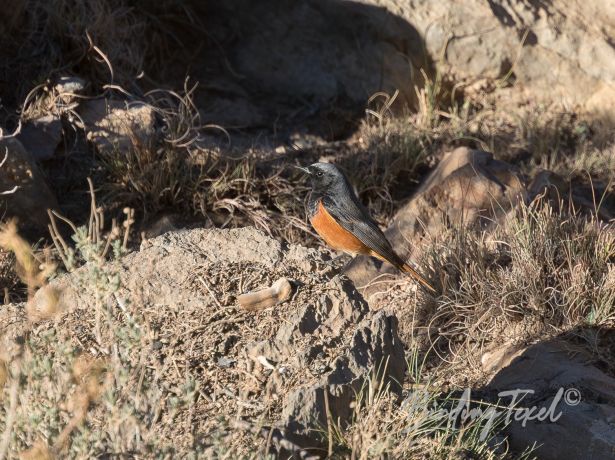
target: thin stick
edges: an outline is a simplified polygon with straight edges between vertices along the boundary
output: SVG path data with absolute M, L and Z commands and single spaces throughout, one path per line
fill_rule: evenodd
M 60 235 L 54 215 L 52 210 L 48 210 L 48 214 L 50 218 L 51 225 L 48 226 L 50 233 L 54 242 L 58 241 L 59 244 L 55 245 L 59 248 L 57 249 L 62 249 L 65 255 L 68 254 L 68 247 L 65 241 Z
M 333 452 L 333 434 L 332 436 L 333 429 L 332 424 L 332 420 L 329 403 L 328 393 L 328 389 L 326 387 L 322 390 L 324 391 L 325 407 L 326 417 L 327 421 L 328 443 L 328 458 L 332 458 Z
M 94 243 L 98 243 L 100 240 L 100 227 L 101 223 L 99 214 L 97 210 L 95 194 L 93 182 L 89 176 L 87 180 L 91 197 L 91 208 L 90 219 L 89 234 L 91 235 L 91 239 Z
M 205 287 L 210 295 L 213 301 L 214 301 L 218 308 L 222 308 L 222 306 L 213 293 L 208 284 L 202 276 L 199 276 L 199 279 Z
M 67 270 L 70 270 L 69 266 L 68 257 L 64 251 L 62 246 L 63 242 L 56 233 L 52 226 L 48 224 L 48 229 L 59 255 Z
M 64 217 L 54 210 L 49 210 L 53 215 L 63 221 L 70 226 L 72 231 L 75 233 L 79 232 L 78 231 L 77 227 L 75 226 L 73 222 L 68 219 L 69 218 Z

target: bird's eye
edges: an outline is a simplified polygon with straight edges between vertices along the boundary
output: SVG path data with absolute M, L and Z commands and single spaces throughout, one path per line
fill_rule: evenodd
M 321 177 L 325 174 L 321 171 L 320 171 L 316 173 L 317 178 L 318 177 Z

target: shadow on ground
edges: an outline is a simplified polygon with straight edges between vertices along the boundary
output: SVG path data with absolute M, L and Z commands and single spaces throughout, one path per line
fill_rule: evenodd
M 205 7 L 204 20 L 206 33 L 203 46 L 196 54 L 188 73 L 201 83 L 196 102 L 206 121 L 219 124 L 230 129 L 273 129 L 274 133 L 284 133 L 294 128 L 332 140 L 348 136 L 364 115 L 364 108 L 369 98 L 379 91 L 392 95 L 399 88 L 398 105 L 414 107 L 416 101 L 415 86 L 422 87 L 423 79 L 420 69 L 425 69 L 428 75 L 433 72 L 433 64 L 425 53 L 423 41 L 412 25 L 383 8 L 350 1 L 315 0 L 298 2 L 232 0 L 228 2 L 211 2 Z

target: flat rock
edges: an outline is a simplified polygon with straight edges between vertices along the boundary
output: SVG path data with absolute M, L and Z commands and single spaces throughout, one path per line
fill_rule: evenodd
M 526 447 L 536 443 L 538 447 L 534 454 L 544 460 L 572 459 L 611 459 L 615 457 L 615 379 L 612 373 L 606 373 L 603 366 L 583 347 L 561 338 L 532 345 L 519 352 L 514 346 L 511 353 L 517 356 L 510 362 L 504 361 L 487 386 L 487 390 L 495 392 L 522 390 L 527 393 L 519 407 L 555 407 L 554 416 L 556 420 L 528 421 L 524 427 L 520 420 L 513 421 L 506 431 L 509 436 L 508 442 L 517 451 L 523 451 Z M 596 345 L 603 349 L 608 341 L 613 343 L 613 331 L 594 331 L 590 334 L 597 334 Z M 509 354 L 505 349 L 494 354 L 503 356 Z M 511 403 L 511 396 L 502 400 L 504 405 Z M 605 348 L 604 353 L 611 356 Z
M 140 102 L 132 102 L 109 99 L 98 99 L 84 102 L 80 106 L 78 111 L 84 123 L 87 135 L 87 139 L 93 143 L 99 151 L 104 152 L 115 150 L 124 150 L 132 148 L 135 144 L 147 146 L 155 139 L 155 123 L 156 119 L 154 110 L 147 104 Z
M 82 94 L 86 87 L 88 83 L 83 79 L 78 77 L 72 76 L 63 76 L 58 78 L 54 85 L 54 89 L 59 96 L 62 97 L 65 102 L 71 100 L 74 96 Z

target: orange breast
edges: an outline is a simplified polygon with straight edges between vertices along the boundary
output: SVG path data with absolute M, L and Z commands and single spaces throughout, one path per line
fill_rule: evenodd
M 328 245 L 337 250 L 340 250 L 353 255 L 360 254 L 367 254 L 371 251 L 361 241 L 350 232 L 346 230 L 339 224 L 335 220 L 319 201 L 316 213 L 311 217 L 310 221 L 315 230 Z

